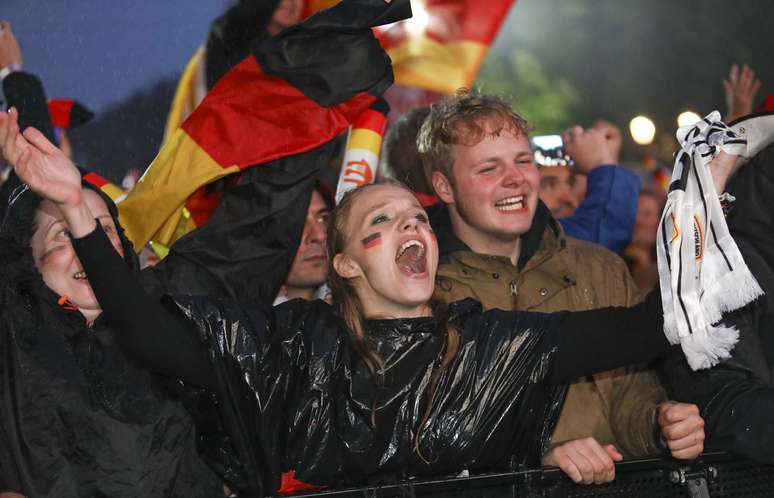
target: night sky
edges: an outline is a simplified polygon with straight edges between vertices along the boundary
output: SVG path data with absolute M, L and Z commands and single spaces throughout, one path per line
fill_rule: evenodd
M 205 38 L 209 23 L 223 11 L 227 2 L 223 0 L 134 0 L 130 2 L 111 0 L 2 0 L 1 17 L 10 21 L 22 49 L 26 69 L 39 75 L 44 82 L 49 97 L 73 97 L 79 99 L 98 112 L 113 102 L 123 99 L 134 91 L 164 76 L 171 76 L 180 72 L 188 59 Z

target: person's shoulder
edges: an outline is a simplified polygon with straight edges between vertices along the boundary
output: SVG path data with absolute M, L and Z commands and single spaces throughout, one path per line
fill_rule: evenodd
M 308 300 L 298 298 L 285 301 L 272 307 L 272 313 L 276 321 L 287 321 L 312 318 L 316 317 L 327 318 L 333 316 L 333 309 L 331 305 L 320 299 Z
M 564 251 L 570 257 L 582 264 L 601 264 L 625 267 L 625 263 L 621 257 L 609 249 L 599 244 L 593 242 L 577 239 L 570 237 L 565 237 L 566 241 Z
M 293 299 L 272 307 L 272 328 L 275 334 L 286 336 L 300 334 L 309 351 L 318 354 L 322 351 L 326 351 L 334 347 L 339 341 L 340 336 L 339 331 L 341 323 L 336 317 L 332 306 L 323 300 L 317 299 L 311 300 Z

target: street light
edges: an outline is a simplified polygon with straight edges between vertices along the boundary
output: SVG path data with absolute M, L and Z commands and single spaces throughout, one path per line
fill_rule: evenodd
M 679 114 L 677 118 L 677 122 L 679 127 L 687 126 L 692 125 L 701 120 L 701 117 L 697 114 L 691 111 L 686 111 Z
M 632 138 L 638 145 L 647 145 L 653 142 L 656 130 L 653 122 L 649 118 L 640 115 L 633 118 L 630 122 L 629 127 Z

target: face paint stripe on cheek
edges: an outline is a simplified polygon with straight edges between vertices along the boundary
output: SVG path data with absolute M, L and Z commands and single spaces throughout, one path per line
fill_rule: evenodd
M 382 241 L 380 232 L 376 232 L 362 239 L 361 242 L 366 250 L 379 245 Z

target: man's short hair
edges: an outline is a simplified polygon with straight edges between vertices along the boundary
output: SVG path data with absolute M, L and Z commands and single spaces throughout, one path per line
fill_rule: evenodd
M 488 134 L 497 136 L 504 130 L 516 135 L 521 134 L 528 135 L 529 129 L 527 121 L 512 109 L 510 104 L 498 96 L 484 94 L 466 89 L 460 89 L 455 96 L 432 105 L 428 116 L 421 127 L 417 140 L 418 149 L 421 154 L 425 174 L 428 184 L 432 185 L 431 177 L 434 171 L 439 171 L 445 175 L 449 181 L 453 181 L 452 168 L 454 161 L 452 154 L 452 145 L 472 146 L 479 143 Z
M 419 107 L 412 110 L 391 125 L 385 138 L 382 154 L 382 164 L 383 172 L 386 177 L 403 183 L 416 192 L 434 194 L 431 184 L 427 182 L 421 157 L 417 148 L 417 136 L 424 121 L 430 112 L 430 107 Z

